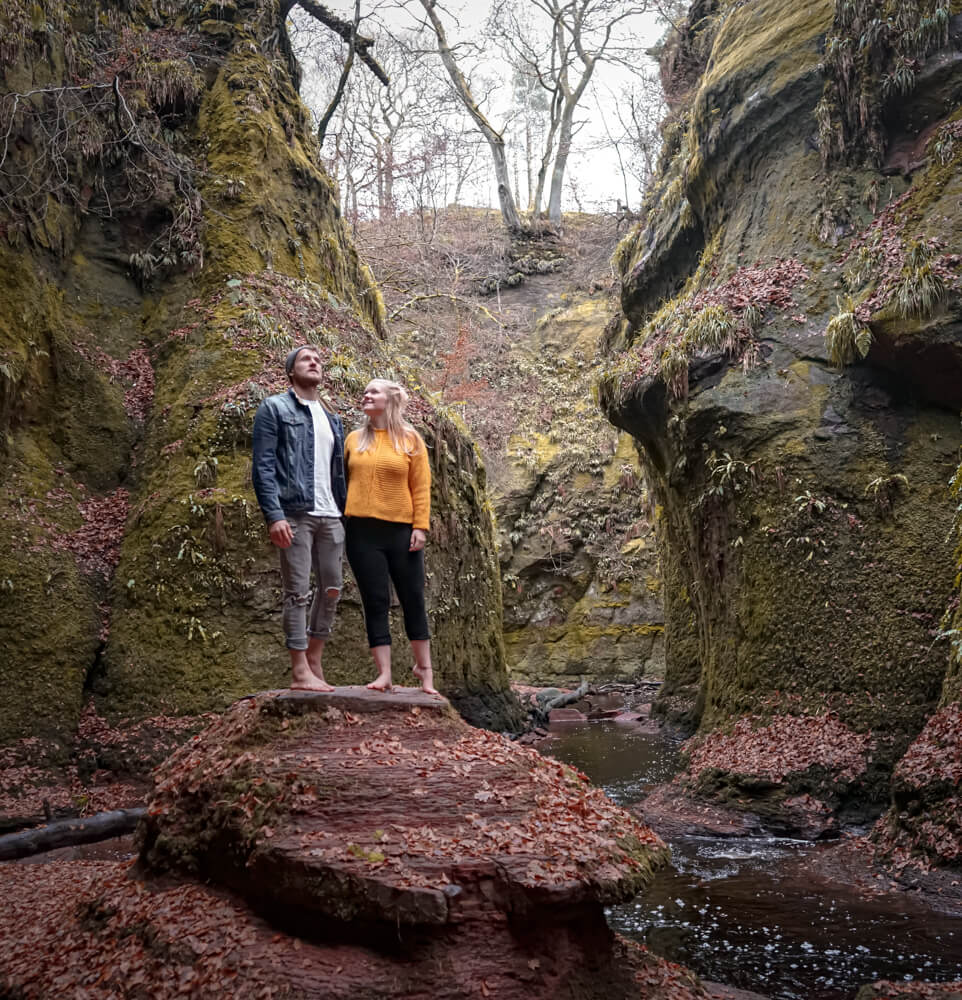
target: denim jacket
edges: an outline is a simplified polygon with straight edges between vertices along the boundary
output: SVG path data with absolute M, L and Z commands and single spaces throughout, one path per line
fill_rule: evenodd
M 313 422 L 309 407 L 299 402 L 292 388 L 286 392 L 268 397 L 261 402 L 254 419 L 252 480 L 257 499 L 268 524 L 284 519 L 290 514 L 309 512 L 314 509 L 314 435 Z M 323 408 L 332 429 L 334 442 L 331 463 L 331 487 L 334 501 L 342 513 L 346 502 L 346 481 L 344 467 L 344 435 L 341 418 Z

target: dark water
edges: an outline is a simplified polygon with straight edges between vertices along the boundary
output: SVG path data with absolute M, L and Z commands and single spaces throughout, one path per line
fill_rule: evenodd
M 609 923 L 617 931 L 646 944 L 656 952 L 690 967 L 706 979 L 762 993 L 777 1000 L 851 1000 L 860 985 L 880 979 L 948 981 L 962 980 L 962 918 L 944 917 L 914 903 L 911 896 L 871 898 L 839 885 L 821 886 L 788 873 L 786 862 L 822 849 L 809 843 L 775 838 L 680 838 L 671 841 L 673 866 L 661 871 L 642 898 L 608 910 Z M 622 805 L 638 800 L 650 786 L 667 780 L 677 767 L 678 743 L 605 721 L 555 728 L 539 749 L 578 768 Z

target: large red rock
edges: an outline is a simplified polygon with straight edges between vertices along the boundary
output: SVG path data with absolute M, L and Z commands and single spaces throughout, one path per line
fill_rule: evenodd
M 138 864 L 75 862 L 37 866 L 0 864 L 0 886 L 8 915 L 0 920 L 0 993 L 35 998 L 74 996 L 411 998 L 650 998 L 683 1000 L 708 996 L 690 972 L 655 957 L 610 932 L 603 907 L 639 892 L 668 851 L 656 835 L 571 768 L 463 722 L 445 701 L 414 692 L 376 694 L 350 687 L 329 695 L 270 692 L 240 702 L 159 768 L 148 817 L 138 833 L 141 850 Z
M 460 921 L 480 910 L 518 915 L 540 907 L 581 904 L 600 906 L 632 898 L 667 852 L 657 836 L 568 767 L 492 733 L 469 727 L 443 701 L 414 691 L 387 695 L 344 687 L 332 695 L 285 692 L 245 700 L 169 759 L 157 774 L 157 786 L 141 836 L 143 862 L 148 870 L 191 872 L 227 885 L 254 903 L 302 907 L 332 920 L 439 926 Z

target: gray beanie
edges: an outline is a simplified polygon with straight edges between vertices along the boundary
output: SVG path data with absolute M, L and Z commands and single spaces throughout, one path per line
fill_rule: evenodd
M 316 352 L 317 348 L 311 344 L 306 344 L 293 348 L 288 354 L 285 361 L 285 369 L 286 375 L 290 378 L 298 353 L 305 349 L 310 349 Z

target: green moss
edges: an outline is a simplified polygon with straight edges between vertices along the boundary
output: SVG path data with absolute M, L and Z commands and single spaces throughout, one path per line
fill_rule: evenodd
M 81 712 L 85 673 L 99 645 L 100 620 L 95 589 L 81 576 L 70 555 L 51 549 L 38 534 L 15 522 L 9 496 L 1 496 L 0 511 L 7 527 L 0 543 L 0 641 L 7 652 L 0 673 L 4 694 L 0 707 L 0 744 L 25 737 L 62 738 L 72 731 Z M 31 551 L 29 560 L 24 559 L 24 551 Z
M 776 91 L 790 85 L 792 81 L 814 69 L 820 60 L 816 42 L 831 26 L 835 6 L 832 0 L 818 0 L 804 4 L 788 3 L 784 0 L 762 0 L 751 5 L 736 8 L 724 18 L 723 24 L 715 37 L 710 65 L 701 83 L 701 92 L 707 95 L 734 77 L 750 77 L 771 91 Z M 711 114 L 709 103 L 701 99 L 701 114 Z
M 122 475 L 133 436 L 123 406 L 123 389 L 79 352 L 93 356 L 97 346 L 75 308 L 75 296 L 68 300 L 56 281 L 46 277 L 43 259 L 0 247 L 0 460 L 3 466 L 0 511 L 7 528 L 0 546 L 0 640 L 11 653 L 0 673 L 7 695 L 0 710 L 0 742 L 36 733 L 62 738 L 73 729 L 79 716 L 86 676 L 98 648 L 103 621 L 98 605 L 106 599 L 101 579 L 82 573 L 66 542 L 83 524 L 79 504 L 101 491 L 110 491 Z
M 573 621 L 567 624 L 543 626 L 529 625 L 521 630 L 505 632 L 504 641 L 513 676 L 519 681 L 541 684 L 567 684 L 583 677 L 602 679 L 634 679 L 646 673 L 646 663 L 660 663 L 664 627 L 660 622 L 625 625 L 586 625 Z

